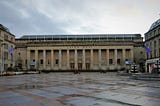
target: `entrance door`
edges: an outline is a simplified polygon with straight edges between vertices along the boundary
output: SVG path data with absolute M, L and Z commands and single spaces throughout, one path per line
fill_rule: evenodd
M 86 63 L 86 70 L 90 70 L 90 63 Z
M 70 63 L 70 69 L 73 70 L 74 70 L 74 63 Z
M 78 63 L 78 70 L 82 70 L 82 63 Z

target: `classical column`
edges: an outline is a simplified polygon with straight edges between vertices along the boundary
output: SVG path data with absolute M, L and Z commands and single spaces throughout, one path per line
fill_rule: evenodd
M 93 69 L 93 57 L 94 59 L 93 54 L 93 49 L 91 49 L 90 52 L 91 54 L 90 55 L 91 63 L 90 61 L 91 65 L 91 69 Z
M 46 50 L 43 50 L 43 68 L 45 71 L 46 67 Z
M 35 50 L 35 68 L 38 69 L 38 63 L 39 65 L 38 60 L 38 50 Z
M 74 54 L 75 58 L 74 56 L 75 61 L 74 59 L 75 63 L 75 68 L 77 71 L 78 67 L 78 63 L 77 62 L 78 58 L 77 54 L 77 50 L 75 48 L 75 56 Z
M 114 50 L 115 56 L 114 54 L 115 59 L 114 57 L 115 61 L 114 59 L 115 63 L 114 61 L 115 65 L 117 65 L 117 49 Z
M 27 68 L 30 69 L 30 49 L 28 49 L 27 52 Z
M 122 55 L 123 61 L 122 61 L 125 66 L 126 56 L 126 49 L 122 49 Z
M 106 49 L 106 56 L 107 62 L 107 66 L 109 66 L 109 49 Z
M 68 48 L 67 50 L 67 69 L 70 69 L 70 62 L 69 59 L 70 61 L 70 56 Z
M 82 52 L 83 52 L 82 55 L 83 59 L 82 63 L 83 61 L 82 65 L 82 69 L 85 70 L 86 69 L 86 65 L 84 64 L 86 64 L 85 57 L 85 50 L 84 48 Z
M 61 63 L 62 59 L 62 52 L 63 51 L 59 50 L 59 69 L 62 69 L 62 61 Z
M 54 61 L 53 62 L 54 58 L 54 53 L 52 49 L 51 50 L 51 69 L 53 69 L 53 65 Z
M 133 49 L 132 47 L 130 50 L 131 54 L 130 52 L 131 56 L 130 54 L 131 58 L 130 56 L 131 62 L 134 62 Z
M 102 59 L 101 54 L 101 49 L 99 49 L 98 54 L 99 65 L 99 69 L 101 69 L 101 63 Z

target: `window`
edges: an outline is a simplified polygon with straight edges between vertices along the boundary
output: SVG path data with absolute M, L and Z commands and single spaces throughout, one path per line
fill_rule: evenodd
M 160 47 L 159 49 L 159 58 L 160 56 Z
M 154 48 L 156 48 L 157 44 L 156 39 L 154 42 Z
M 154 35 L 156 35 L 156 30 L 154 30 Z
M 121 64 L 121 60 L 119 59 L 117 59 L 117 64 Z
M 152 57 L 156 57 L 156 56 L 157 52 L 156 54 L 157 50 L 156 52 L 157 47 L 157 43 L 155 39 L 154 44 L 154 56 Z
M 8 40 L 8 35 L 5 34 L 4 37 L 5 40 Z
M 11 37 L 11 41 L 13 42 L 13 37 Z
M 47 61 L 48 65 L 50 64 L 50 60 L 48 58 L 48 63 Z
M 4 60 L 8 60 L 8 52 L 4 52 Z
M 113 59 L 109 59 L 109 64 L 113 64 Z
M 27 66 L 27 60 L 26 58 L 25 63 Z
M 43 64 L 43 59 L 40 59 L 40 64 Z
M 55 64 L 59 64 L 59 60 L 57 59 L 56 58 Z

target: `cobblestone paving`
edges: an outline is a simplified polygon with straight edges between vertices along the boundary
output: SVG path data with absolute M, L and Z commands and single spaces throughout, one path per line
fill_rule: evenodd
M 25 75 L 9 76 L 4 76 L 0 77 L 0 106 L 142 106 L 140 105 L 147 106 L 160 106 L 160 81 L 151 81 L 133 80 L 126 76 L 119 76 L 115 73 L 108 73 L 104 74 L 98 73 L 83 73 L 79 74 L 67 73 L 53 73 L 45 74 L 40 74 Z

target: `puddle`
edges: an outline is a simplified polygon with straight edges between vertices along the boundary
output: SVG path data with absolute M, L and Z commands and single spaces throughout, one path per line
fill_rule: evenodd
M 44 87 L 40 85 L 24 84 L 23 85 L 13 86 L 8 87 L 8 89 L 14 90 L 18 90 L 31 89 L 38 89 Z

